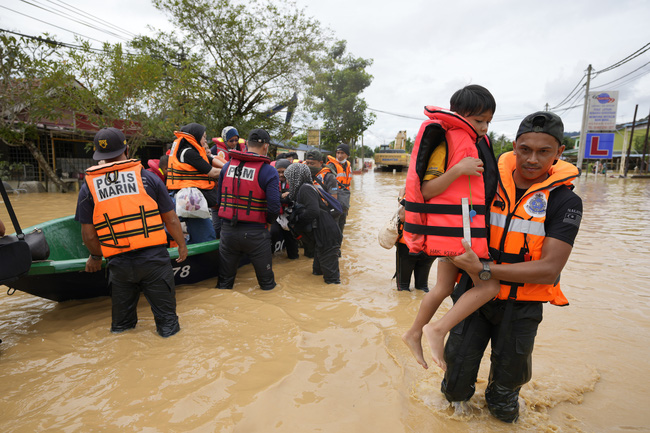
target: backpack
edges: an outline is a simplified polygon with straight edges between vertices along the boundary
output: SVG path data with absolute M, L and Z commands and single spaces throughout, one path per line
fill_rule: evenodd
M 317 177 L 316 180 L 322 188 L 317 188 L 315 185 L 314 187 L 320 195 L 322 200 L 327 204 L 328 210 L 330 214 L 335 219 L 339 218 L 343 213 L 343 209 L 339 201 L 330 194 L 325 188 L 323 184 Z

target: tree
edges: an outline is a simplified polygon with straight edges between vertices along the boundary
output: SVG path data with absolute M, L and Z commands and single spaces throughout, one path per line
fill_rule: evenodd
M 312 63 L 314 75 L 307 78 L 308 90 L 308 105 L 316 117 L 324 119 L 324 127 L 321 134 L 321 141 L 328 150 L 334 150 L 337 144 L 341 142 L 348 143 L 353 147 L 357 139 L 368 127 L 374 123 L 375 115 L 367 111 L 367 102 L 359 96 L 371 83 L 373 77 L 365 69 L 372 65 L 372 60 L 354 57 L 346 52 L 346 41 L 338 41 L 332 47 L 327 55 Z
M 290 101 L 293 95 L 301 92 L 305 78 L 310 72 L 309 63 L 314 55 L 323 50 L 324 41 L 319 23 L 287 0 L 265 0 L 243 4 L 230 0 L 154 0 L 154 6 L 168 14 L 184 35 L 179 39 L 175 34 L 159 33 L 155 39 L 139 38 L 133 44 L 144 52 L 163 59 L 191 72 L 201 85 L 186 92 L 187 101 L 203 111 L 196 119 L 202 120 L 209 128 L 220 131 L 224 125 L 235 125 L 241 132 L 257 127 L 278 131 L 280 139 L 290 136 L 288 125 L 272 115 L 269 109 L 275 105 Z
M 66 81 L 61 69 L 52 59 L 52 55 L 57 48 L 57 44 L 44 38 L 34 39 L 17 38 L 1 32 L 0 37 L 0 103 L 1 122 L 0 127 L 0 140 L 11 146 L 23 146 L 28 149 L 47 177 L 63 190 L 63 184 L 36 145 L 38 139 L 37 124 L 44 119 L 58 119 L 64 114 L 58 102 L 58 96 L 65 92 L 60 89 Z

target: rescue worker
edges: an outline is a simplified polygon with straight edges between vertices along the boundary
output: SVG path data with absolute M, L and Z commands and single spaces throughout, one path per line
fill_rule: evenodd
M 311 173 L 314 185 L 329 192 L 336 198 L 338 190 L 338 185 L 336 177 L 333 173 L 329 165 L 323 165 L 323 156 L 321 152 L 315 149 L 306 152 L 304 163 L 308 166 Z M 301 236 L 301 242 L 304 249 L 304 255 L 309 258 L 313 258 L 315 245 L 314 242 L 314 238 L 309 236 Z M 336 219 L 336 223 L 338 224 L 338 219 Z
M 111 332 L 118 333 L 134 328 L 137 322 L 137 304 L 141 290 L 151 306 L 158 334 L 165 338 L 180 331 L 176 308 L 174 275 L 167 249 L 166 228 L 178 245 L 179 263 L 187 258 L 187 249 L 180 224 L 165 186 L 155 174 L 145 170 L 139 161 L 127 159 L 127 146 L 124 134 L 117 128 L 103 128 L 94 137 L 95 152 L 92 159 L 107 161 L 103 164 L 89 168 L 79 194 L 75 219 L 80 222 L 83 241 L 90 253 L 85 269 L 87 273 L 100 271 L 103 257 L 107 257 L 112 303 L 112 317 Z
M 223 162 L 207 153 L 206 127 L 196 123 L 191 123 L 174 132 L 177 138 L 174 142 L 169 155 L 166 186 L 174 195 L 183 188 L 196 187 L 201 191 L 207 203 L 207 207 L 211 208 L 216 205 L 217 199 L 216 184 Z M 186 225 L 190 244 L 205 242 L 216 239 L 216 234 L 210 217 L 206 218 L 184 218 Z
M 328 166 L 333 173 L 335 173 L 338 184 L 337 198 L 343 208 L 343 214 L 339 217 L 338 224 L 342 234 L 347 220 L 347 216 L 350 206 L 350 188 L 352 176 L 351 165 L 348 159 L 350 155 L 350 149 L 347 144 L 341 143 L 336 149 L 336 159 L 328 155 Z
M 482 356 L 487 344 L 491 340 L 491 366 L 485 396 L 488 408 L 492 415 L 505 422 L 515 422 L 520 414 L 518 400 L 520 388 L 532 378 L 532 353 L 538 326 L 542 319 L 543 303 L 548 302 L 555 305 L 569 305 L 560 288 L 559 276 L 570 255 L 582 216 L 582 201 L 573 191 L 572 181 L 579 176 L 578 168 L 560 159 L 563 151 L 563 123 L 558 116 L 550 112 L 536 112 L 526 117 L 520 124 L 512 150 L 500 156 L 498 163 L 500 182 L 490 210 L 490 254 L 495 262 L 487 267 L 465 243 L 466 254 L 449 259 L 472 278 L 500 280 L 500 291 L 495 300 L 490 301 L 454 328 L 446 343 L 444 357 L 447 367 L 441 388 L 447 399 L 452 402 L 469 400 L 475 392 L 475 385 Z M 470 279 L 465 275 L 455 289 L 452 297 L 455 301 L 470 285 Z
M 315 149 L 314 149 L 307 152 L 305 156 L 305 163 L 309 168 L 314 180 L 314 185 L 327 191 L 336 198 L 338 190 L 337 178 L 332 172 L 330 167 L 323 164 L 323 156 L 321 152 Z
M 245 140 L 240 138 L 239 133 L 235 127 L 231 126 L 227 126 L 222 130 L 221 137 L 212 138 L 213 143 L 215 143 L 210 150 L 211 154 L 219 157 L 227 161 L 229 160 L 229 151 L 231 150 L 246 151 L 246 144 Z
M 280 204 L 279 177 L 275 168 L 271 167 L 270 160 L 267 155 L 271 139 L 268 132 L 262 129 L 255 129 L 249 133 L 247 152 L 233 150 L 229 151 L 230 161 L 225 164 L 219 179 L 218 198 L 218 214 L 221 219 L 221 232 L 220 257 L 218 289 L 232 289 L 241 257 L 246 253 L 253 264 L 261 290 L 271 290 L 276 286 L 272 265 L 271 237 L 266 224 L 275 221 L 280 213 Z

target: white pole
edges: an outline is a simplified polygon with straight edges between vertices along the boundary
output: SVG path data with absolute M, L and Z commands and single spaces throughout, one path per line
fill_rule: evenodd
M 584 151 L 585 147 L 585 141 L 587 129 L 587 122 L 589 99 L 590 78 L 591 78 L 592 65 L 590 64 L 587 70 L 587 77 L 585 93 L 585 97 L 583 111 L 583 115 L 581 131 L 579 140 L 578 155 L 577 164 L 578 168 L 582 169 Z

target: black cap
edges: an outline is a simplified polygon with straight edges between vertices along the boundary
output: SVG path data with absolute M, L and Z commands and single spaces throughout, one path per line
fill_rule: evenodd
M 315 149 L 312 149 L 307 152 L 304 159 L 307 160 L 315 160 L 321 162 L 323 162 L 323 156 L 321 152 Z
M 348 155 L 349 157 L 350 155 L 350 150 L 349 145 L 342 143 L 337 146 L 336 151 L 342 151 Z
M 564 126 L 560 117 L 552 112 L 543 111 L 539 111 L 527 116 L 521 123 L 516 135 L 516 140 L 523 134 L 531 132 L 545 133 L 554 137 L 561 146 L 564 136 Z
M 126 149 L 126 139 L 123 133 L 119 129 L 112 127 L 104 128 L 97 132 L 94 138 L 94 145 L 95 151 L 93 155 L 93 160 L 108 160 L 116 157 L 122 154 Z
M 266 130 L 262 129 L 254 129 L 249 133 L 248 142 L 251 143 L 257 143 L 261 144 L 266 143 L 270 143 L 270 136 Z

